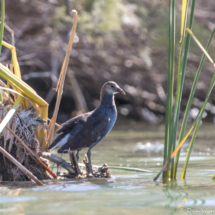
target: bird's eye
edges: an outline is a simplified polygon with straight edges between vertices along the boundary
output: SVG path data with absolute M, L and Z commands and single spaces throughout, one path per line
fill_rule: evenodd
M 112 88 L 115 88 L 113 87 L 115 86 L 111 85 Z

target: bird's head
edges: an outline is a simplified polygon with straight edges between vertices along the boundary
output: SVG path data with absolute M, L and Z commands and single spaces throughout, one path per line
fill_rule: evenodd
M 125 95 L 125 92 L 115 83 L 116 82 L 111 81 L 107 82 L 103 85 L 101 93 L 103 94 L 101 95 L 113 95 L 119 93 L 123 93 L 121 94 Z

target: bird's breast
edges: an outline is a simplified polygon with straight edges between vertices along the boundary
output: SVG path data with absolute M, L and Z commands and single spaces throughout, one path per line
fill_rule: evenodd
M 117 118 L 117 112 L 115 108 L 116 107 L 113 107 L 109 109 L 106 113 L 106 114 L 108 118 L 108 123 L 107 128 L 108 132 L 111 130 L 115 123 Z

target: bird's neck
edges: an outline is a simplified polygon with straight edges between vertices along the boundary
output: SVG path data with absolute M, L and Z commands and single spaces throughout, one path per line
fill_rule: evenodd
M 101 105 L 106 106 L 115 106 L 115 104 L 114 95 L 107 95 L 109 94 L 101 96 Z

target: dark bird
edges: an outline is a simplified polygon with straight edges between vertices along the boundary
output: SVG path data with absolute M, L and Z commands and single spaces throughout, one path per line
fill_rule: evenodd
M 89 148 L 87 154 L 89 162 L 89 172 L 93 173 L 91 162 L 91 149 L 96 145 L 110 132 L 114 125 L 116 121 L 117 117 L 117 111 L 114 98 L 114 94 L 120 93 L 125 94 L 125 93 L 115 82 L 109 81 L 104 84 L 101 90 L 100 100 L 100 104 L 98 108 L 91 112 L 86 113 L 73 118 L 64 123 L 57 132 L 59 135 L 53 142 L 48 149 L 53 149 L 58 147 L 62 147 L 58 151 L 58 153 L 68 153 L 70 149 L 71 151 L 78 150 L 76 155 L 78 161 L 79 155 L 79 151 L 84 148 Z

